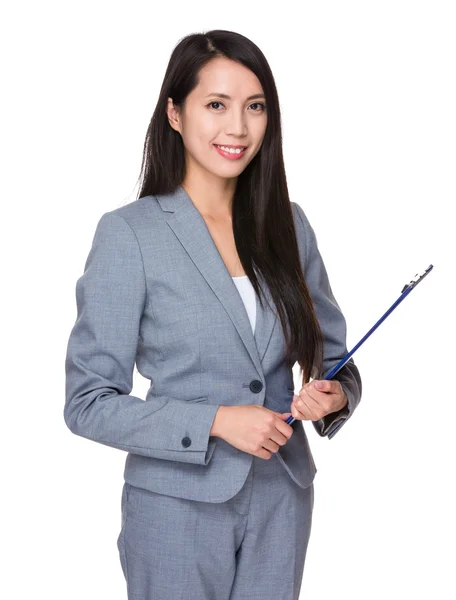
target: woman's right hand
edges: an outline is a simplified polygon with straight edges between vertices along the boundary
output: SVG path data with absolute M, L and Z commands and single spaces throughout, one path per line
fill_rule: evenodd
M 231 406 L 221 405 L 218 410 L 212 427 L 211 434 L 221 438 L 233 446 L 242 451 L 267 460 L 271 458 L 272 454 L 277 452 L 280 446 L 284 446 L 294 432 L 293 428 L 285 422 L 292 413 L 279 413 L 266 408 L 260 405 L 235 405 Z

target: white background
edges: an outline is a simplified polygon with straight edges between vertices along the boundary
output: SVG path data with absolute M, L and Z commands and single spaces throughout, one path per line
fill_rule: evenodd
M 402 286 L 433 263 L 434 269 L 353 356 L 363 378 L 363 398 L 354 416 L 331 441 L 318 436 L 308 421 L 305 426 L 317 466 L 314 518 L 301 592 L 302 600 L 455 598 L 455 406 L 454 219 L 456 150 L 455 19 L 454 2 L 412 0 L 280 2 L 104 2 L 19 2 L 2 7 L 1 36 L 3 92 L 1 98 L 2 292 L 2 548 L 4 554 L 0 595 L 7 600 L 33 598 L 120 600 L 128 597 L 115 543 L 120 529 L 120 504 L 125 453 L 73 435 L 64 424 L 64 360 L 68 335 L 76 317 L 75 282 L 82 272 L 98 218 L 104 213 L 135 199 L 144 139 L 172 49 L 185 34 L 217 28 L 234 30 L 252 39 L 266 55 L 275 77 L 281 103 L 286 167 L 291 199 L 301 204 L 314 228 L 334 292 L 347 321 L 349 350 L 400 295 Z M 148 383 L 136 372 L 133 393 L 144 397 Z

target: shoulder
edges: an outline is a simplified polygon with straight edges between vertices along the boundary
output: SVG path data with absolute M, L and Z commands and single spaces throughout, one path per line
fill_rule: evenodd
M 155 196 L 150 195 L 139 198 L 124 205 L 111 210 L 104 213 L 101 218 L 105 220 L 116 220 L 116 217 L 125 221 L 134 229 L 155 214 L 159 214 L 159 206 L 156 200 Z
M 295 226 L 297 225 L 306 229 L 310 229 L 310 224 L 308 219 L 302 207 L 297 203 L 291 200 L 292 209 L 295 222 Z
M 164 214 L 160 207 L 155 196 L 150 195 L 139 198 L 124 205 L 105 212 L 100 216 L 96 225 L 97 230 L 109 232 L 113 235 L 122 232 L 127 236 L 135 236 L 142 239 L 144 233 L 150 234 L 154 227 L 161 227 Z

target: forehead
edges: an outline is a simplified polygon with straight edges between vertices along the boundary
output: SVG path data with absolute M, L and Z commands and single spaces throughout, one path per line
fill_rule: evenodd
M 211 60 L 202 67 L 199 72 L 199 82 L 193 91 L 196 95 L 201 96 L 209 94 L 213 92 L 229 94 L 232 98 L 241 100 L 252 94 L 258 93 L 262 93 L 263 89 L 257 76 L 249 69 L 241 64 L 226 58 L 218 57 Z

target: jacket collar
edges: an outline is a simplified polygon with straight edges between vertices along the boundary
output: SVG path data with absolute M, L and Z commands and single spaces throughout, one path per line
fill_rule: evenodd
M 181 185 L 173 193 L 155 196 L 163 211 L 171 213 L 166 222 L 182 245 L 225 309 L 243 342 L 259 374 L 264 376 L 261 362 L 272 335 L 273 329 L 278 318 L 277 312 L 267 285 L 258 272 L 259 281 L 266 298 L 264 309 L 261 308 L 258 298 L 255 293 L 256 303 L 256 315 L 255 332 L 252 331 L 247 312 L 238 290 L 213 240 L 205 221 L 193 202 Z

